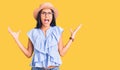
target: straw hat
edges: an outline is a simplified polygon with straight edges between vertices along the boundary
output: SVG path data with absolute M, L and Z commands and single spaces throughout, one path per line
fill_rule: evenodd
M 51 3 L 47 2 L 46 2 L 42 4 L 41 4 L 39 8 L 35 9 L 33 13 L 34 18 L 37 19 L 37 14 L 38 16 L 39 11 L 46 8 L 51 9 L 54 11 L 55 19 L 58 15 L 58 13 L 57 9 L 55 9 L 53 5 Z

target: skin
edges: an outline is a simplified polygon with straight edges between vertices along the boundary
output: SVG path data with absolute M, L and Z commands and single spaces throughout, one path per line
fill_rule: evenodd
M 50 27 L 50 24 L 52 20 L 52 11 L 49 9 L 43 9 L 40 16 L 41 18 L 42 23 L 42 27 L 45 28 Z M 45 20 L 50 20 L 47 22 L 45 22 Z
M 8 29 L 8 30 L 11 35 L 14 39 L 18 45 L 18 46 L 23 53 L 24 53 L 26 57 L 30 58 L 31 57 L 33 53 L 33 48 L 34 50 L 33 45 L 30 39 L 28 37 L 28 46 L 26 49 L 19 40 L 19 35 L 20 31 L 16 32 L 13 32 L 9 26 Z M 64 56 L 65 54 L 68 50 L 71 44 L 72 43 L 75 36 L 78 31 L 81 27 L 83 25 L 79 25 L 73 32 L 71 29 L 70 33 L 71 31 L 71 37 L 72 39 L 70 39 L 69 40 L 66 45 L 63 45 L 62 36 L 61 34 L 61 36 L 58 43 L 58 48 L 60 56 Z M 49 9 L 44 9 L 43 8 L 42 13 L 40 16 L 41 16 L 42 26 L 40 29 L 44 32 L 44 35 L 46 35 L 46 30 L 50 28 L 50 24 L 52 20 L 52 14 L 49 14 L 53 12 Z M 48 14 L 43 13 L 46 12 Z M 50 21 L 45 21 L 48 20 Z

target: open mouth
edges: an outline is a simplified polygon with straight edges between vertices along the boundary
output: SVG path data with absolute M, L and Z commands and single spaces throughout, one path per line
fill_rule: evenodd
M 47 23 L 49 22 L 49 19 L 44 19 L 44 22 Z

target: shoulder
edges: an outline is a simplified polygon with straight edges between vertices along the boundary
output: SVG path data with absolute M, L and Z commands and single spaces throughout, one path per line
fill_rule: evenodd
M 34 29 L 36 28 L 32 29 L 27 32 L 27 36 L 28 36 L 34 45 L 35 41 L 39 35 L 39 31 L 38 33 L 39 29 Z
M 55 29 L 53 30 L 59 31 L 63 31 L 63 28 L 59 26 L 55 26 L 51 28 Z
M 26 33 L 29 35 L 37 35 L 38 33 L 38 31 L 39 29 L 34 28 L 30 30 Z
M 28 33 L 35 33 L 39 30 L 35 28 L 34 28 L 30 30 L 29 29 Z
M 52 32 L 57 38 L 58 41 L 63 31 L 63 28 L 62 28 L 58 26 L 54 26 L 53 28 L 52 26 Z

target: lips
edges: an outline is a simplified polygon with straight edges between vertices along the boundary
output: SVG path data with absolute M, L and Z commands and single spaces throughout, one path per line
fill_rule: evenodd
M 44 19 L 44 22 L 47 23 L 49 22 L 49 19 Z

